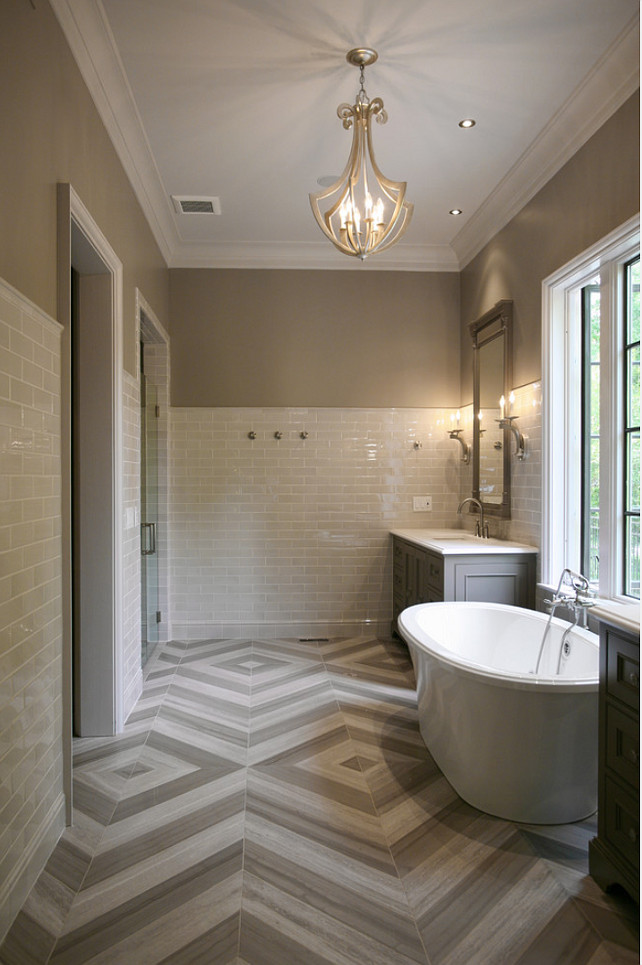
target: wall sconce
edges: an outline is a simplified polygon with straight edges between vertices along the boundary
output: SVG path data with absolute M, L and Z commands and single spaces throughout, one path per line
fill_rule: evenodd
M 507 407 L 503 394 L 499 400 L 500 414 L 500 419 L 496 420 L 502 429 L 507 428 L 511 431 L 515 439 L 516 447 L 515 454 L 519 460 L 523 460 L 525 456 L 525 438 L 518 428 L 512 423 L 518 419 L 518 416 L 510 415 L 510 409 L 515 400 L 514 392 L 511 392 L 509 398 Z
M 519 418 L 516 416 L 505 416 L 501 419 L 497 420 L 500 428 L 509 428 L 515 439 L 516 447 L 515 454 L 519 460 L 523 460 L 525 456 L 525 438 L 518 428 L 513 423 Z
M 461 461 L 468 465 L 470 461 L 470 453 L 471 447 L 461 438 L 460 434 L 464 430 L 459 428 L 449 430 L 449 438 L 457 441 L 461 444 L 463 452 Z

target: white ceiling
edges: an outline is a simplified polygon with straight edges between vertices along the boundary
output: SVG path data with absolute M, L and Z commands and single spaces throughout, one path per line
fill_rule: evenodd
M 639 85 L 639 0 L 267 0 L 50 0 L 169 266 L 458 270 L 537 191 Z M 353 136 L 343 129 L 335 111 L 341 101 L 354 102 L 360 75 L 344 58 L 352 46 L 374 46 L 380 59 L 366 71 L 366 92 L 383 99 L 390 120 L 374 130 L 375 153 L 384 175 L 408 182 L 407 197 L 416 206 L 410 228 L 401 243 L 363 264 L 336 251 L 319 231 L 307 200 L 319 177 L 342 173 Z M 172 194 L 220 197 L 222 215 L 176 214 Z M 457 124 L 464 117 L 476 118 L 476 127 L 465 132 Z M 455 206 L 464 211 L 457 219 L 447 213 Z

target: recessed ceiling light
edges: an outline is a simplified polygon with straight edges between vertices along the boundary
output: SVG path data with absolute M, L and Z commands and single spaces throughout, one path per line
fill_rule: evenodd
M 475 119 L 470 118 L 467 118 L 460 120 L 459 125 L 461 128 L 468 129 L 474 127 L 476 123 Z
M 339 179 L 339 175 L 329 175 L 325 176 L 322 176 L 317 179 L 317 183 L 322 187 L 330 187 Z
M 454 208 L 449 211 L 449 214 L 454 216 L 461 215 L 463 210 L 458 208 Z

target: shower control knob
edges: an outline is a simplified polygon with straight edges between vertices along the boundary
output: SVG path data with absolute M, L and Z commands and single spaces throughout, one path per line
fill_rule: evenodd
M 256 439 L 256 435 L 257 435 L 255 431 L 251 431 L 249 432 L 248 433 L 248 437 L 251 441 L 252 440 Z

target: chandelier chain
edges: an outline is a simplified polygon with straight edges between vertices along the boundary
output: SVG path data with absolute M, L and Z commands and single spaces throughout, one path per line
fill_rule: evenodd
M 357 97 L 357 101 L 364 104 L 369 104 L 369 99 L 365 89 L 365 65 L 361 64 L 360 67 L 360 88 Z

